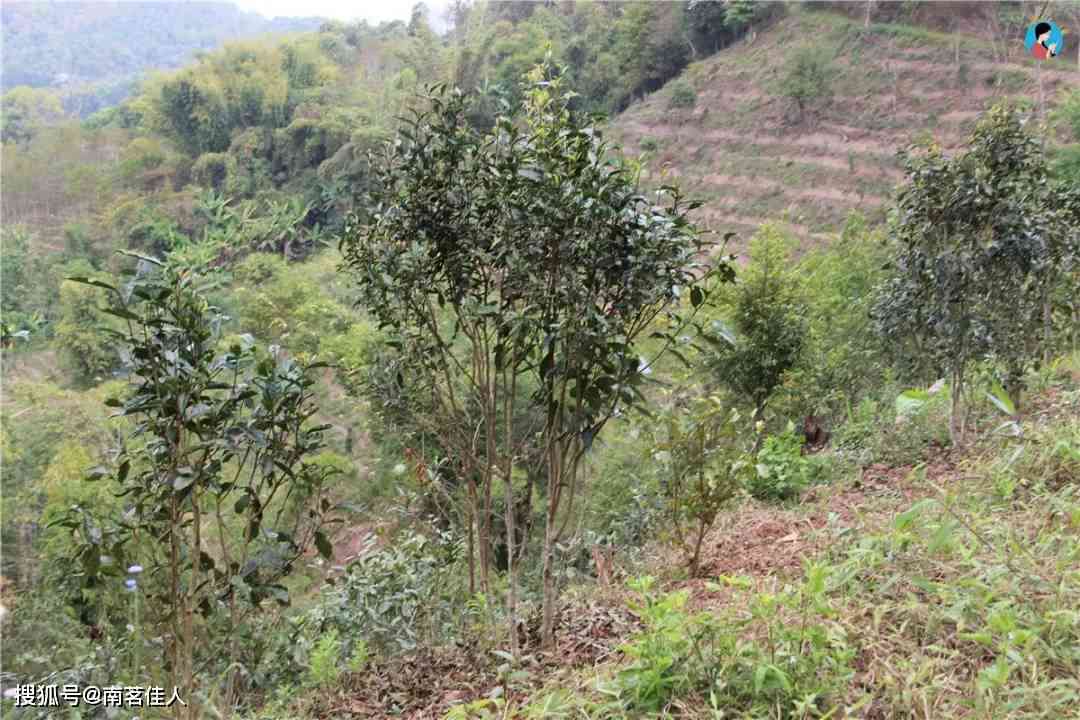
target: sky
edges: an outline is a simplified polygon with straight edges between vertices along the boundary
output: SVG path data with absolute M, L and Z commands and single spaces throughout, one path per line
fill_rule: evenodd
M 289 17 L 298 16 L 317 16 L 347 21 L 359 19 L 365 19 L 374 24 L 384 21 L 409 19 L 411 9 L 417 0 L 236 0 L 238 5 L 245 10 L 257 12 L 268 18 L 279 16 Z M 446 3 L 438 1 L 428 1 L 427 4 L 433 16 L 437 16 Z M 433 21 L 438 21 L 438 17 L 433 17 Z

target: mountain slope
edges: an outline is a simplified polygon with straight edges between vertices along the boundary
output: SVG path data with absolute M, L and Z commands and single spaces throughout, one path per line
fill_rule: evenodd
M 981 111 L 1007 96 L 1039 104 L 1038 67 L 1014 52 L 1002 62 L 1000 45 L 973 36 L 940 34 L 903 25 L 863 24 L 832 12 L 797 10 L 754 38 L 690 66 L 679 79 L 634 105 L 613 120 L 610 133 L 628 152 L 647 152 L 649 176 L 676 176 L 683 188 L 706 203 L 701 217 L 721 231 L 734 230 L 746 238 L 762 221 L 785 215 L 792 229 L 805 239 L 822 239 L 839 230 L 849 211 L 858 210 L 869 216 L 881 216 L 893 187 L 903 175 L 895 152 L 916 138 L 931 136 L 948 149 L 961 143 Z M 824 48 L 832 59 L 831 98 L 815 104 L 802 122 L 776 87 L 795 52 L 808 45 Z M 1043 90 L 1048 111 L 1065 90 L 1080 84 L 1076 65 L 1062 58 L 1041 68 Z M 688 83 L 697 94 L 693 107 L 679 107 L 673 95 Z
M 177 68 L 191 61 L 197 52 L 214 49 L 227 40 L 269 33 L 316 30 L 322 21 L 318 18 L 276 18 L 271 21 L 226 2 L 5 2 L 0 8 L 3 41 L 2 80 L 4 90 L 20 85 L 66 89 L 68 96 L 86 97 L 86 91 L 72 92 L 78 85 L 96 85 L 97 102 L 84 100 L 70 109 L 83 115 L 123 98 L 133 80 L 145 70 Z

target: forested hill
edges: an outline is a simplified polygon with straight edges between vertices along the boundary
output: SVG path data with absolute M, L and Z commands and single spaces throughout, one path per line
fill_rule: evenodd
M 71 109 L 83 116 L 125 97 L 134 79 L 149 69 L 174 69 L 192 61 L 198 52 L 218 48 L 227 40 L 264 34 L 315 30 L 321 24 L 321 18 L 265 18 L 225 2 L 92 2 L 5 2 L 0 8 L 3 41 L 2 82 L 5 90 L 17 86 L 64 88 Z
M 109 696 L 154 706 L 150 689 L 175 688 L 174 720 L 613 718 L 1080 719 L 1080 91 L 1076 53 L 1080 0 L 1053 4 L 1068 54 L 1034 63 L 1021 39 L 1043 2 L 780 2 L 761 0 L 452 0 L 447 32 L 436 32 L 419 1 L 406 22 L 321 22 L 315 31 L 228 41 L 175 69 L 143 73 L 127 98 L 77 121 L 66 87 L 10 87 L 0 99 L 0 668 L 0 717 L 133 717 Z M 5 60 L 51 84 L 60 73 L 98 81 L 181 60 L 163 50 L 244 28 L 245 15 L 226 5 L 15 4 L 4 4 Z

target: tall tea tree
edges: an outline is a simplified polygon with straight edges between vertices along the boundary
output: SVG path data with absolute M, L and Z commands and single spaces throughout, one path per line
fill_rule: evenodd
M 467 123 L 467 102 L 458 92 L 435 91 L 428 99 L 429 109 L 415 114 L 379 166 L 379 184 L 370 221 L 350 227 L 342 242 L 347 265 L 359 282 L 361 300 L 390 331 L 410 362 L 400 381 L 425 386 L 440 409 L 445 446 L 460 454 L 473 470 L 480 498 L 499 480 L 506 496 L 508 543 L 513 544 L 512 487 L 509 481 L 525 457 L 518 440 L 531 434 L 513 426 L 521 418 L 540 418 L 532 434 L 542 449 L 546 502 L 543 560 L 543 642 L 553 643 L 557 594 L 555 550 L 566 531 L 580 491 L 579 463 L 616 408 L 640 401 L 641 341 L 676 304 L 684 290 L 696 307 L 705 297 L 698 283 L 707 271 L 698 261 L 706 244 L 685 215 L 691 209 L 674 188 L 666 188 L 652 201 L 642 194 L 591 123 L 569 111 L 570 95 L 546 64 L 531 71 L 523 107 L 515 115 L 501 117 L 489 133 L 479 133 Z M 511 559 L 509 605 L 513 624 L 516 570 Z M 675 335 L 662 332 L 652 351 L 664 351 Z
M 140 579 L 165 645 L 163 664 L 188 705 L 174 704 L 175 717 L 200 717 L 197 698 L 211 692 L 196 668 L 215 664 L 227 677 L 226 697 L 237 700 L 239 675 L 234 669 L 245 662 L 235 637 L 251 634 L 250 618 L 268 602 L 288 603 L 288 592 L 282 582 L 302 555 L 314 545 L 326 557 L 332 549 L 322 530 L 324 515 L 331 508 L 322 491 L 328 471 L 309 460 L 322 446 L 323 427 L 311 423 L 315 410 L 308 371 L 285 358 L 258 357 L 252 344 L 238 343 L 222 351 L 218 346 L 224 316 L 206 300 L 192 275 L 163 267 L 142 273 L 123 288 L 84 278 L 71 279 L 110 290 L 115 302 L 105 311 L 127 323 L 124 331 L 113 332 L 130 373 L 130 393 L 107 403 L 134 420 L 134 432 L 119 450 L 114 466 L 93 469 L 90 479 L 113 476 L 127 505 L 123 517 L 98 525 L 89 509 L 76 508 L 57 524 L 71 528 L 77 537 L 79 575 L 89 589 L 132 562 L 147 569 Z M 143 267 L 156 262 L 143 257 Z
M 953 443 L 963 443 L 965 432 L 965 402 L 969 367 L 978 359 L 995 359 L 1014 375 L 1039 354 L 1040 331 L 1052 287 L 1063 280 L 1064 259 L 1075 254 L 1067 215 L 1058 208 L 1066 193 L 1049 185 L 1045 153 L 1013 109 L 998 105 L 981 118 L 964 153 L 948 159 L 936 145 L 904 152 L 908 180 L 898 193 L 896 219 L 891 230 L 895 245 L 891 276 L 879 287 L 874 319 L 884 336 L 895 343 L 900 355 L 924 371 L 945 372 L 951 381 L 952 403 L 950 431 Z

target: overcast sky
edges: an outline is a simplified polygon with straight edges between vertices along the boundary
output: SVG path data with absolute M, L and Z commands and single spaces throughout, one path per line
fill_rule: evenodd
M 374 24 L 384 21 L 409 19 L 411 9 L 417 0 L 235 0 L 243 10 L 255 11 L 269 18 L 277 16 L 317 16 L 343 20 L 365 19 Z M 440 24 L 442 9 L 446 3 L 442 0 L 426 1 L 432 16 L 433 24 Z

